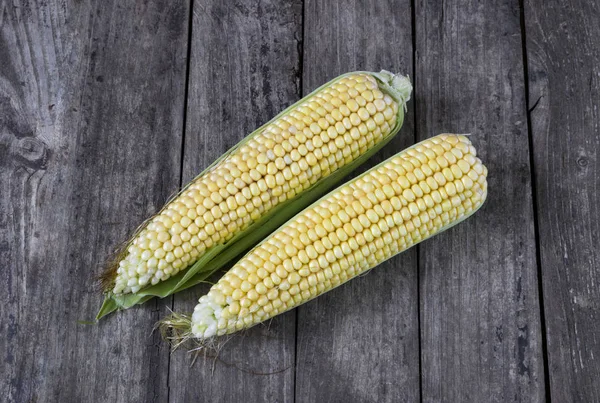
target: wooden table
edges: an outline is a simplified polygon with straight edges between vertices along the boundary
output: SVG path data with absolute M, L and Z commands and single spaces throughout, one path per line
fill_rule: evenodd
M 600 401 L 600 174 L 600 6 L 597 1 L 517 0 L 258 1 L 179 0 L 117 1 L 0 1 L 0 279 L 0 400 L 12 402 L 409 402 Z M 147 216 L 158 209 L 169 196 L 242 137 L 312 89 L 345 71 L 382 68 L 410 74 L 416 87 L 401 135 L 369 165 L 421 139 L 443 132 L 469 132 L 489 170 L 489 197 L 483 209 L 467 222 L 391 260 L 375 270 L 314 301 L 230 340 L 215 358 L 201 356 L 191 368 L 191 356 L 180 350 L 172 354 L 151 327 L 169 310 L 191 311 L 204 286 L 118 314 L 96 325 L 77 324 L 94 316 L 102 300 L 94 278 L 111 251 Z

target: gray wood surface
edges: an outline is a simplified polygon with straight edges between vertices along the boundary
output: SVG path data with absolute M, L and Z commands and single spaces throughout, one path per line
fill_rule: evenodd
M 544 373 L 537 276 L 536 253 L 523 67 L 518 2 L 461 0 L 452 2 L 416 1 L 416 102 L 417 132 L 420 139 L 445 131 L 470 133 L 480 156 L 489 169 L 489 194 L 486 203 L 474 217 L 443 234 L 423 243 L 419 254 L 421 315 L 422 379 L 423 401 L 475 402 L 544 401 Z
M 598 208 L 600 197 L 599 159 L 600 155 L 600 47 L 598 41 L 600 34 L 600 5 L 594 1 L 546 2 L 527 0 L 525 4 L 525 25 L 527 44 L 529 100 L 536 180 L 539 236 L 551 395 L 554 402 L 600 402 L 600 338 L 599 334 L 600 324 L 600 212 Z
M 3 291 L 0 297 L 0 401 L 19 402 L 163 401 L 167 398 L 168 348 L 149 333 L 155 321 L 166 313 L 154 303 L 114 317 L 97 325 L 80 325 L 76 321 L 93 319 L 100 303 L 95 277 L 99 265 L 141 221 L 158 208 L 177 186 L 183 118 L 187 33 L 187 6 L 170 4 L 167 0 L 127 5 L 116 0 L 98 3 L 80 2 L 59 3 L 37 2 L 0 5 L 0 243 Z
M 189 85 L 183 171 L 183 179 L 186 183 L 241 139 L 299 98 L 300 45 L 302 14 L 302 5 L 300 1 L 285 2 L 244 0 L 231 4 L 217 0 L 194 2 Z M 232 337 L 221 350 L 217 359 L 200 356 L 194 368 L 190 369 L 190 355 L 182 353 L 172 355 L 170 369 L 171 402 L 193 401 L 199 397 L 206 401 L 223 402 L 292 402 L 294 391 L 295 329 L 295 312 L 291 312 L 274 319 L 270 324 L 256 327 L 242 334 Z M 175 296 L 175 312 L 192 312 L 200 296 L 210 288 L 205 285 Z
M 489 402 L 519 401 L 600 402 L 599 293 L 598 176 L 600 72 L 600 8 L 593 0 L 569 2 L 532 0 L 516 1 L 348 0 L 238 1 L 150 0 L 134 2 L 76 0 L 0 1 L 0 277 L 5 290 L 0 296 L 0 400 L 11 402 L 360 402 Z M 218 358 L 192 355 L 181 350 L 172 354 L 151 327 L 171 309 L 189 313 L 208 284 L 111 316 L 96 326 L 77 323 L 93 318 L 102 299 L 94 279 L 111 252 L 174 192 L 237 141 L 304 94 L 341 73 L 357 69 L 378 70 L 382 68 L 412 75 L 416 89 L 401 134 L 362 169 L 421 139 L 443 132 L 469 132 L 490 172 L 488 201 L 475 217 L 311 303 L 222 343 Z
M 296 383 L 296 402 L 376 402 L 419 401 L 419 374 L 418 306 L 416 252 L 413 250 L 394 258 L 372 271 L 303 306 L 298 309 Z M 321 2 L 309 0 L 305 2 L 304 29 L 303 89 L 305 93 L 344 72 L 356 70 L 378 71 L 384 69 L 412 75 L 412 47 L 410 2 L 403 0 L 359 2 L 347 1 Z M 411 107 L 406 117 L 405 124 L 395 139 L 366 166 L 371 166 L 415 142 Z

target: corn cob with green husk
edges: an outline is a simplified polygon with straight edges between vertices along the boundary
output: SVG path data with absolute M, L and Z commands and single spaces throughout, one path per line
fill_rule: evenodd
M 484 203 L 487 193 L 487 169 L 476 156 L 475 149 L 466 136 L 443 134 L 420 143 L 400 153 L 333 191 L 297 215 L 260 243 L 235 265 L 200 299 L 191 317 L 175 314 L 162 322 L 163 329 L 176 331 L 172 341 L 177 343 L 188 338 L 204 340 L 248 328 L 304 303 L 340 285 L 414 245 L 455 225 L 475 212 Z
M 391 139 L 402 125 L 404 109 L 412 88 L 407 78 L 383 71 L 379 73 L 357 72 L 342 75 L 296 103 L 247 137 L 197 177 L 159 212 L 142 226 L 102 277 L 106 298 L 98 318 L 118 309 L 127 308 L 156 296 L 163 297 L 201 282 L 213 272 L 251 246 L 324 193 L 345 175 L 362 163 Z

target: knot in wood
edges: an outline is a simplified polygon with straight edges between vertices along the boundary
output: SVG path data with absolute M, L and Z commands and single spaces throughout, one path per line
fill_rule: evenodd
M 33 137 L 25 137 L 17 140 L 16 141 L 13 148 L 13 154 L 14 158 L 26 166 L 33 169 L 46 169 L 49 153 L 47 145 L 42 141 Z
M 581 168 L 587 167 L 587 166 L 589 162 L 587 157 L 583 156 L 579 158 L 578 157 L 577 162 L 578 166 L 583 167 Z

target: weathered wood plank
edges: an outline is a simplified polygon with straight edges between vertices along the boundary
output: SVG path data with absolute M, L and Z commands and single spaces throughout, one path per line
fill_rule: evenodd
M 555 402 L 584 402 L 600 401 L 600 339 L 598 332 L 600 320 L 600 212 L 598 208 L 600 180 L 600 49 L 598 39 L 600 35 L 600 6 L 599 2 L 581 0 L 569 2 L 526 0 L 525 5 L 529 91 L 529 104 L 536 178 L 537 200 L 544 302 L 551 395 Z
M 175 190 L 179 180 L 187 34 L 187 2 L 153 1 L 130 3 L 117 1 L 0 2 L 0 262 L 3 290 L 0 296 L 0 394 L 2 400 L 19 402 L 164 401 L 167 397 L 168 349 L 149 333 L 159 315 L 155 303 L 114 316 L 95 326 L 78 325 L 77 320 L 93 318 L 102 300 L 95 279 L 100 265 L 115 246 Z
M 328 401 L 351 402 L 419 401 L 418 310 L 416 255 L 414 250 L 394 258 L 367 274 L 303 306 L 298 309 L 298 335 L 296 381 L 296 402 Z M 411 1 L 335 1 L 331 2 L 307 0 L 305 4 L 304 23 L 303 89 L 305 93 L 340 74 L 352 70 L 390 70 L 412 75 Z M 394 141 L 373 160 L 369 166 L 413 143 L 412 108 L 409 107 L 404 127 Z
M 189 180 L 247 134 L 298 99 L 298 77 L 300 56 L 298 52 L 298 42 L 301 35 L 301 2 L 252 1 L 246 0 L 233 4 L 213 0 L 194 3 L 189 88 L 185 143 L 184 182 Z M 179 352 L 172 356 L 170 380 L 171 400 L 177 402 L 197 400 L 233 402 L 256 401 L 283 402 L 293 401 L 295 346 L 295 314 L 291 313 L 274 319 L 270 325 L 258 326 L 245 333 L 231 338 L 220 352 L 217 360 L 202 357 L 190 369 L 190 356 Z M 208 286 L 194 289 L 175 296 L 175 310 L 179 312 L 192 312 L 199 296 L 208 290 Z
M 481 158 L 489 168 L 489 194 L 487 202 L 474 217 L 444 234 L 425 242 L 420 249 L 420 268 L 422 379 L 423 402 L 482 401 L 544 401 L 544 372 L 539 308 L 535 241 L 519 11 L 519 1 L 495 1 L 482 3 L 474 0 L 448 2 L 416 1 L 416 112 L 418 138 L 426 138 L 442 132 L 469 132 Z

